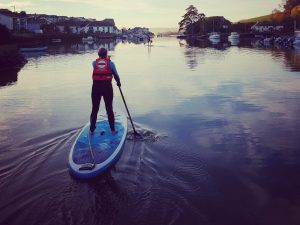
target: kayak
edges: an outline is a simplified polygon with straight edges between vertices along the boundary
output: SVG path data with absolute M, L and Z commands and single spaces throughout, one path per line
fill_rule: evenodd
M 108 120 L 106 116 L 99 116 L 100 118 L 96 124 L 96 128 L 93 134 L 90 134 L 89 130 L 90 126 L 90 123 L 87 123 L 82 129 L 78 136 L 74 142 L 69 155 L 69 165 L 70 173 L 75 177 L 84 179 L 87 178 L 92 178 L 101 174 L 105 171 L 110 167 L 115 164 L 121 155 L 125 144 L 127 133 L 127 117 L 123 114 L 115 115 L 115 129 L 119 132 L 115 134 L 112 134 L 109 125 Z

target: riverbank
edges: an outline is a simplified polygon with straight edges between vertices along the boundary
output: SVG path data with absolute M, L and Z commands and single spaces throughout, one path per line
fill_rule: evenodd
M 19 49 L 17 44 L 7 44 L 5 45 L 0 45 L 0 65 L 1 69 L 4 69 L 8 67 L 15 66 L 20 66 L 24 65 L 27 61 L 19 52 Z
M 83 37 L 84 38 L 88 37 L 89 36 L 93 37 L 95 40 L 108 39 L 115 39 L 117 36 L 114 34 L 86 34 L 64 34 L 60 33 L 46 34 L 41 34 L 23 33 L 25 34 L 19 33 L 21 34 L 13 34 L 12 37 L 11 41 L 16 44 L 21 45 L 25 43 L 40 42 L 46 43 L 61 42 L 66 42 L 81 41 Z

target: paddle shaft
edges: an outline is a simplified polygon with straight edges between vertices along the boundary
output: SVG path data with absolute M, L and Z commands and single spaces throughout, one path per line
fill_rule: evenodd
M 138 134 L 136 131 L 131 117 L 126 103 L 123 93 L 121 89 L 121 87 L 119 87 L 119 88 L 123 101 L 128 114 L 130 121 L 134 131 L 134 134 Z
M 88 132 L 88 138 L 89 148 L 93 162 L 94 166 L 96 162 L 95 159 L 94 155 L 91 145 L 90 139 L 90 135 Z

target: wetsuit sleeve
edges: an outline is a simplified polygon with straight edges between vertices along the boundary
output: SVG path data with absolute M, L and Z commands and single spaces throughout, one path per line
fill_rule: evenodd
M 112 70 L 114 77 L 117 82 L 120 82 L 120 79 L 118 73 L 114 64 L 111 60 L 110 62 L 110 69 Z

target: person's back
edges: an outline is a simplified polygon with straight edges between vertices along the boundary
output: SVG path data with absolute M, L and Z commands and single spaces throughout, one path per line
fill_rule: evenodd
M 101 47 L 98 53 L 99 58 L 96 59 L 93 63 L 93 76 L 92 74 L 93 82 L 92 91 L 91 95 L 92 101 L 92 111 L 90 117 L 90 133 L 93 134 L 96 127 L 97 116 L 99 109 L 102 95 L 104 100 L 106 110 L 108 117 L 110 128 L 113 134 L 118 133 L 115 129 L 114 123 L 113 100 L 113 90 L 111 82 L 113 78 L 116 80 L 118 86 L 121 87 L 120 79 L 114 64 L 107 55 L 107 50 Z

